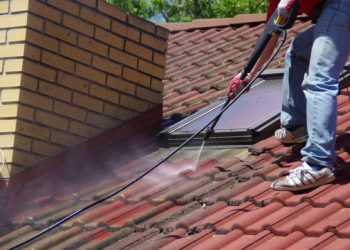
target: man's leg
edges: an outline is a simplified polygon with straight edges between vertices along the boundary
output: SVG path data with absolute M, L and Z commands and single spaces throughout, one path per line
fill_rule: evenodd
M 314 41 L 311 54 L 309 68 L 303 83 L 303 88 L 307 102 L 307 126 L 309 138 L 306 145 L 301 152 L 303 157 L 302 160 L 310 164 L 314 164 L 325 167 L 331 167 L 335 161 L 335 148 L 337 113 L 337 103 L 338 85 L 339 76 L 347 60 L 350 49 L 350 5 L 347 0 L 328 1 L 319 20 L 314 29 Z
M 306 123 L 306 100 L 302 88 L 302 83 L 308 68 L 313 39 L 313 27 L 296 36 L 288 50 L 285 57 L 285 69 L 283 81 L 282 106 L 281 113 L 281 123 L 282 127 L 275 132 L 275 137 L 283 143 L 298 143 L 305 142 L 307 138 Z
M 302 83 L 304 79 L 304 76 L 308 69 L 313 39 L 313 28 L 309 28 L 309 29 L 297 35 L 294 39 L 285 56 L 285 68 L 283 80 L 282 106 L 281 115 L 281 125 L 285 127 L 293 127 L 303 125 L 306 127 L 306 100 L 302 88 Z
M 336 97 L 338 93 L 338 81 L 339 75 L 348 57 L 350 50 L 350 5 L 347 0 L 334 0 L 327 2 L 319 20 L 313 31 L 313 38 L 314 40 L 312 48 L 309 67 L 307 71 L 302 85 L 307 102 L 306 106 L 307 114 L 307 128 L 309 137 L 306 145 L 301 152 L 304 163 L 299 167 L 291 171 L 285 179 L 276 181 L 272 185 L 273 188 L 279 190 L 301 190 L 318 186 L 330 182 L 335 179 L 332 169 L 335 159 L 334 146 L 335 148 L 335 134 L 337 114 L 337 106 Z

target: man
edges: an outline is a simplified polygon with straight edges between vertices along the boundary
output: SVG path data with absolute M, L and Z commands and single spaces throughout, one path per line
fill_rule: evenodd
M 290 171 L 288 176 L 272 183 L 271 187 L 277 190 L 284 190 L 297 191 L 315 187 L 332 182 L 335 178 L 333 173 L 335 161 L 335 149 L 337 110 L 338 79 L 350 52 L 350 0 L 329 0 L 323 1 L 299 0 L 301 12 L 312 15 L 317 6 L 321 8 L 321 12 L 315 25 L 297 35 L 290 46 L 285 58 L 285 69 L 283 81 L 283 95 L 281 115 L 281 128 L 275 132 L 275 137 L 283 143 L 306 143 L 301 152 L 303 164 L 295 169 Z M 271 53 L 277 43 L 277 38 L 271 40 L 250 76 L 241 82 L 238 74 L 231 82 L 228 88 L 234 91 L 236 86 L 248 81 L 250 77 L 255 75 Z M 279 15 L 286 18 L 288 14 L 288 8 L 292 1 L 288 0 L 270 0 L 268 19 L 276 8 Z

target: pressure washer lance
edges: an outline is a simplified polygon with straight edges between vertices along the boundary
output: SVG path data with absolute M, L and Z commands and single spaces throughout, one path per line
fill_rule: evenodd
M 244 92 L 248 90 L 251 86 L 267 67 L 275 57 L 282 47 L 282 46 L 286 40 L 286 29 L 289 29 L 293 25 L 298 13 L 299 5 L 297 0 L 291 9 L 289 18 L 285 25 L 281 26 L 276 22 L 268 22 L 267 26 L 258 41 L 258 45 L 243 71 L 242 76 L 241 74 L 243 80 L 248 72 L 250 72 L 272 35 L 278 32 L 282 33 L 282 38 L 276 50 L 268 61 L 254 78 L 246 85 L 244 87 L 234 99 L 230 100 L 229 96 L 221 110 L 220 113 L 180 145 L 159 162 L 127 183 L 101 198 L 63 217 L 51 225 L 27 239 L 15 245 L 8 248 L 8 250 L 12 250 L 21 247 L 38 238 L 61 225 L 70 219 L 95 206 L 107 200 L 128 188 L 161 165 L 170 158 L 212 124 L 211 129 L 213 131 L 216 124 L 222 115 Z M 277 20 L 277 12 L 276 10 L 273 16 L 275 20 Z M 208 139 L 212 132 L 209 131 L 205 139 Z
M 253 68 L 266 47 L 272 37 L 281 34 L 282 30 L 286 30 L 291 28 L 295 22 L 298 14 L 300 5 L 298 1 L 295 1 L 290 7 L 289 16 L 286 22 L 283 17 L 279 16 L 276 10 L 270 19 L 263 33 L 260 37 L 251 56 L 248 61 L 240 75 L 240 79 L 244 84 L 244 79 L 246 78 Z M 263 70 L 258 73 L 257 77 L 254 77 L 250 82 L 245 84 L 246 85 L 239 84 L 234 90 L 230 89 L 227 94 L 227 99 L 223 105 L 221 110 L 224 110 L 231 101 L 234 102 L 245 92 L 249 90 L 251 86 L 255 81 L 261 74 Z M 221 117 L 224 112 L 220 112 L 220 114 L 215 118 L 210 127 L 208 127 L 203 140 L 206 141 L 214 133 L 214 129 Z M 267 65 L 271 62 L 268 62 L 267 64 Z M 230 97 L 233 96 L 233 98 Z

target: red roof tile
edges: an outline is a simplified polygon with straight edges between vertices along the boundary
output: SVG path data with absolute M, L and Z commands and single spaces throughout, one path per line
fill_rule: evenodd
M 164 82 L 164 117 L 166 118 L 178 113 L 185 115 L 189 114 L 203 107 L 205 103 L 210 103 L 225 95 L 225 90 L 232 77 L 242 70 L 254 47 L 259 34 L 263 31 L 265 18 L 264 15 L 259 14 L 257 15 L 241 15 L 234 18 L 211 20 L 196 20 L 191 23 L 181 24 L 165 24 L 171 31 L 168 43 L 166 71 L 166 76 Z M 287 42 L 283 47 L 280 53 L 272 63 L 270 67 L 283 67 L 284 63 L 284 55 L 293 36 L 297 33 L 305 29 L 310 26 L 310 22 L 306 22 L 302 19 L 292 28 Z M 192 99 L 186 102 L 188 98 Z
M 300 164 L 300 145 L 283 145 L 272 137 L 251 146 L 249 156 L 242 159 L 235 157 L 232 148 L 212 148 L 206 149 L 196 167 L 197 150 L 189 148 L 183 150 L 157 169 L 126 190 L 70 220 L 59 228 L 52 231 L 41 238 L 28 244 L 27 248 L 86 249 L 177 249 L 181 248 L 188 249 L 309 249 L 313 247 L 317 249 L 347 249 L 350 243 L 350 172 L 347 168 L 350 163 L 350 122 L 348 118 L 350 111 L 350 100 L 343 90 L 338 98 L 338 133 L 336 149 L 338 157 L 337 178 L 334 183 L 322 186 L 309 191 L 293 193 L 271 190 L 270 183 Z M 160 149 L 146 155 L 138 154 L 131 156 L 118 166 L 107 168 L 108 181 L 92 181 L 88 177 L 84 185 L 66 189 L 61 192 L 43 192 L 33 197 L 31 204 L 2 226 L 0 232 L 0 248 L 7 248 L 30 237 L 63 216 L 96 200 L 111 192 L 161 159 L 170 151 L 166 149 Z M 140 144 L 148 136 L 131 138 L 126 125 L 121 132 L 116 133 L 121 142 L 117 148 L 115 140 L 100 139 L 88 145 L 99 153 L 89 155 L 90 164 L 97 166 L 103 171 L 107 165 L 115 164 L 129 141 Z M 202 97 L 215 96 L 214 91 L 204 94 L 209 90 L 224 91 L 219 88 L 205 88 L 197 102 L 192 103 L 191 97 L 181 98 L 174 103 L 170 100 L 191 91 L 200 92 L 200 84 L 186 92 L 186 85 L 181 86 L 182 93 L 178 93 L 178 83 L 171 86 L 172 90 L 168 89 L 170 106 L 175 106 L 168 112 L 192 107 L 204 102 Z M 204 77 L 203 71 L 183 56 L 181 63 L 172 71 L 173 77 L 181 80 L 182 75 L 176 75 L 177 70 L 183 74 L 193 72 L 197 74 L 194 81 Z M 221 41 L 214 36 L 218 31 L 213 29 L 194 33 L 196 39 L 186 47 L 195 50 L 197 43 L 205 42 L 210 48 L 211 42 Z M 172 36 L 177 40 L 170 46 L 185 46 L 192 33 L 182 31 Z M 212 62 L 213 74 L 226 68 Z M 221 31 L 220 36 L 231 32 L 230 28 Z M 188 67 L 181 71 L 180 67 L 187 63 Z M 134 121 L 134 126 L 144 121 Z M 261 31 L 261 27 L 257 25 L 256 30 Z M 300 27 L 305 27 L 304 23 L 299 23 Z M 54 173 L 54 178 L 59 178 L 58 174 Z M 186 107 L 186 101 L 192 104 Z M 242 36 L 249 35 L 243 31 Z M 168 84 L 173 81 L 169 77 Z M 210 41 L 206 40 L 208 34 Z

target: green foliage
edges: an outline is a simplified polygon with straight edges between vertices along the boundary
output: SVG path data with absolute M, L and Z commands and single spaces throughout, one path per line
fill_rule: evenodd
M 233 17 L 233 16 L 238 14 L 255 13 L 262 13 L 266 12 L 267 8 L 268 2 L 263 0 L 216 0 L 214 5 L 213 6 L 214 17 L 224 18 L 225 17 Z
M 108 0 L 106 1 L 122 9 L 145 19 L 149 19 L 161 13 L 167 22 L 183 22 L 190 21 L 197 18 L 219 18 L 232 17 L 238 14 L 247 13 L 259 13 L 266 12 L 267 4 L 268 4 L 267 0 Z

